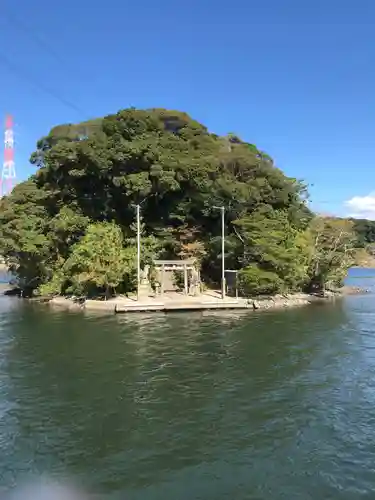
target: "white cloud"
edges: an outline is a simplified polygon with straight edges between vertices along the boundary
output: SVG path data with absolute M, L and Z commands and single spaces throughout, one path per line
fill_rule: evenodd
M 351 213 L 347 214 L 351 217 L 358 218 L 365 218 L 375 220 L 375 191 L 366 196 L 356 196 L 345 202 L 345 205 L 350 209 Z

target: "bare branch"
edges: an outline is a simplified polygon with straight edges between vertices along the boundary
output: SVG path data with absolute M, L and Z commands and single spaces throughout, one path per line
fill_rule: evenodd
M 236 225 L 232 225 L 232 226 L 234 230 L 234 232 L 237 238 L 244 244 L 245 244 L 244 238 L 241 236 L 235 226 Z

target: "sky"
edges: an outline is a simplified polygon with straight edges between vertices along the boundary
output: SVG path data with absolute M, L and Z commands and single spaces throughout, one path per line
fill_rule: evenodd
M 302 179 L 308 184 L 313 210 L 336 215 L 375 218 L 375 0 L 188 0 L 106 0 L 65 0 L 61 2 L 46 0 L 2 0 L 0 19 L 0 117 L 8 113 L 14 116 L 17 179 L 21 182 L 36 170 L 28 161 L 38 139 L 47 134 L 53 126 L 106 115 L 127 107 L 162 107 L 185 111 L 217 134 L 233 132 L 272 156 L 277 166 L 290 176 Z

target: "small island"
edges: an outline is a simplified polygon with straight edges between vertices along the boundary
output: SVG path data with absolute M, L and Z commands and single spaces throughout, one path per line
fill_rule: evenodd
M 355 262 L 359 244 L 354 220 L 316 216 L 307 205 L 308 193 L 304 183 L 283 173 L 268 154 L 232 133 L 219 137 L 183 112 L 156 108 L 143 110 L 131 108 L 106 117 L 77 124 L 59 125 L 38 141 L 30 162 L 37 167 L 37 172 L 0 201 L 0 252 L 8 268 L 16 278 L 23 297 L 69 297 L 107 301 L 117 297 L 134 298 L 142 278 L 144 288 L 157 297 L 161 286 L 156 261 L 194 261 L 188 282 L 183 280 L 184 268 L 173 273 L 174 288 L 191 296 L 221 289 L 224 233 L 225 237 L 224 255 L 226 269 L 236 271 L 236 294 L 243 298 L 307 293 L 321 295 L 340 287 L 349 267 Z M 140 238 L 142 252 L 137 252 Z M 136 211 L 140 214 L 137 226 Z

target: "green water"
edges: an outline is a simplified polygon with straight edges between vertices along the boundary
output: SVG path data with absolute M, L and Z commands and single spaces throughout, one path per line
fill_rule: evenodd
M 73 479 L 88 491 L 112 498 L 135 500 L 347 499 L 370 498 L 375 488 L 375 294 L 347 298 L 335 304 L 281 312 L 198 314 L 103 316 L 49 311 L 47 307 L 30 305 L 16 299 L 0 298 L 0 485 L 7 487 L 44 474 L 52 477 Z

